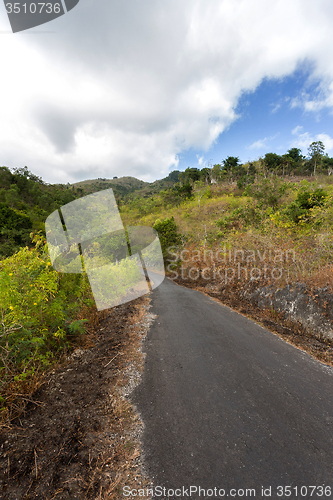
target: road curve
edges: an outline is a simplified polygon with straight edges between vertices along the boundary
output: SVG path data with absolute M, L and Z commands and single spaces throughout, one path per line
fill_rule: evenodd
M 261 488 L 272 487 L 270 498 L 327 498 L 318 494 L 318 488 L 310 497 L 310 490 L 295 490 L 303 486 L 333 485 L 333 369 L 324 365 L 250 320 L 202 293 L 185 288 L 167 279 L 152 293 L 152 312 L 158 315 L 148 334 L 144 349 L 147 354 L 142 381 L 131 396 L 145 423 L 143 444 L 146 466 L 154 485 L 174 489 L 196 485 L 206 489 L 225 488 L 225 498 L 236 489 L 255 488 L 257 498 L 264 498 Z M 278 486 L 293 486 L 291 497 L 278 495 Z M 191 498 L 213 498 L 202 493 Z

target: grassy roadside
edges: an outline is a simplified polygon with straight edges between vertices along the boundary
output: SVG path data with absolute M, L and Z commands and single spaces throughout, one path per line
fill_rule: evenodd
M 193 197 L 175 206 L 163 203 L 163 197 L 156 196 L 149 200 L 141 200 L 122 208 L 121 215 L 126 225 L 140 224 L 152 226 L 158 221 L 173 219 L 177 227 L 182 243 L 173 251 L 177 253 L 179 262 L 188 260 L 188 256 L 182 260 L 181 252 L 189 250 L 192 255 L 195 249 L 201 254 L 205 251 L 220 251 L 226 255 L 231 252 L 234 263 L 240 262 L 248 264 L 250 273 L 252 267 L 281 267 L 284 275 L 272 277 L 277 286 L 303 280 L 310 286 L 332 286 L 333 230 L 333 192 L 332 179 L 328 176 L 319 176 L 313 179 L 291 178 L 282 179 L 272 176 L 266 179 L 261 178 L 241 191 L 235 183 L 223 183 L 210 186 L 195 185 Z M 165 261 L 175 260 L 173 252 Z M 166 240 L 166 246 L 172 247 L 174 242 Z

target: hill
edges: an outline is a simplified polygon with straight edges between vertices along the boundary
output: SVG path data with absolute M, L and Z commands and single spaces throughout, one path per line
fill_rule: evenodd
M 129 194 L 137 190 L 141 190 L 150 184 L 143 181 L 130 176 L 125 176 L 123 177 L 110 179 L 104 178 L 100 178 L 82 181 L 70 185 L 74 187 L 83 189 L 86 195 L 97 191 L 112 188 L 117 196 L 124 196 Z
M 162 190 L 170 188 L 179 181 L 179 171 L 173 171 L 165 178 L 149 183 L 130 176 L 116 177 L 112 179 L 100 178 L 90 180 L 80 181 L 70 185 L 77 189 L 82 189 L 86 195 L 102 190 L 112 188 L 117 199 L 118 202 L 120 199 L 125 200 L 138 196 L 143 197 L 148 197 L 161 191 Z

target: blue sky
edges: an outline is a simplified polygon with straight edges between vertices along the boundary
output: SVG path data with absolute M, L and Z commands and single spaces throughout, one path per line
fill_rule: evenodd
M 207 150 L 192 148 L 179 155 L 179 170 L 183 170 L 189 166 L 199 167 L 217 164 L 229 156 L 239 157 L 242 163 L 252 160 L 271 152 L 282 155 L 293 147 L 301 148 L 303 154 L 307 156 L 307 147 L 312 141 L 322 140 L 329 155 L 333 157 L 333 115 L 332 108 L 325 107 L 317 111 L 307 111 L 300 104 L 300 97 L 306 95 L 309 100 L 318 100 L 320 93 L 320 80 L 311 81 L 311 71 L 308 64 L 304 64 L 290 75 L 282 78 L 274 79 L 264 78 L 254 92 L 245 92 L 240 98 L 235 110 L 238 117 L 218 138 L 215 143 Z
M 333 157 L 333 0 L 201 0 L 98 0 L 80 0 L 76 7 L 64 15 L 42 26 L 12 34 L 4 4 L 0 4 L 0 58 L 1 62 L 0 97 L 0 164 L 12 168 L 25 166 L 49 183 L 68 183 L 99 177 L 132 176 L 147 181 L 163 178 L 172 170 L 217 163 L 228 156 L 239 156 L 243 163 L 269 152 L 284 153 L 291 147 L 300 147 L 305 154 L 311 141 L 321 140 Z

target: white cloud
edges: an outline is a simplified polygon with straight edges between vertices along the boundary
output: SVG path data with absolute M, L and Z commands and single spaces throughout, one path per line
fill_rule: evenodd
M 332 138 L 327 134 L 319 134 L 315 137 L 317 141 L 321 141 L 325 146 L 325 152 L 328 152 L 333 150 L 333 138 Z
M 331 75 L 329 79 L 326 74 L 318 84 L 315 90 L 310 94 L 304 90 L 300 92 L 298 96 L 292 99 L 290 104 L 292 108 L 302 108 L 306 112 L 317 113 L 323 109 L 328 108 L 333 109 L 333 82 L 328 80 L 333 77 Z
M 292 130 L 292 134 L 298 137 L 290 143 L 290 147 L 295 147 L 299 148 L 303 150 L 303 154 L 307 154 L 308 147 L 312 142 L 319 141 L 323 142 L 325 148 L 325 152 L 329 152 L 333 150 L 333 139 L 328 134 L 322 133 L 313 135 L 308 132 L 303 132 L 303 126 L 297 126 Z
M 272 136 L 266 137 L 257 141 L 256 141 L 246 148 L 247 149 L 260 149 L 267 148 L 267 142 L 274 140 L 275 138 L 279 136 L 279 133 L 276 134 Z
M 312 61 L 312 76 L 321 82 L 320 92 L 315 100 L 311 95 L 300 96 L 298 104 L 311 111 L 333 105 L 333 5 L 331 0 L 277 0 L 273 2 L 261 0 L 182 0 L 127 2 L 104 0 L 97 2 L 81 0 L 77 7 L 64 16 L 41 28 L 55 33 L 35 35 L 30 33 L 0 34 L 1 79 L 0 84 L 0 163 L 8 166 L 25 165 L 49 182 L 65 182 L 90 177 L 109 177 L 115 175 L 134 175 L 146 180 L 161 178 L 178 165 L 178 154 L 189 148 L 208 149 L 237 117 L 235 109 L 242 92 L 255 90 L 264 78 L 281 78 L 292 73 L 304 60 Z M 0 31 L 10 30 L 4 7 L 0 12 Z M 263 147 L 266 138 L 251 145 L 250 149 Z
M 303 127 L 304 126 L 297 126 L 292 130 L 292 134 L 295 135 L 300 135 L 301 131 L 302 133 Z
M 203 156 L 196 155 L 197 161 L 198 166 L 201 168 L 205 167 L 206 165 L 206 161 L 205 161 Z
M 274 106 L 271 112 L 273 114 L 277 112 L 281 107 L 281 105 L 282 104 L 278 103 L 275 105 L 271 105 Z
M 266 143 L 268 139 L 266 137 L 263 139 L 259 139 L 261 140 L 256 141 L 249 146 L 248 147 L 247 149 L 262 149 L 266 147 Z

